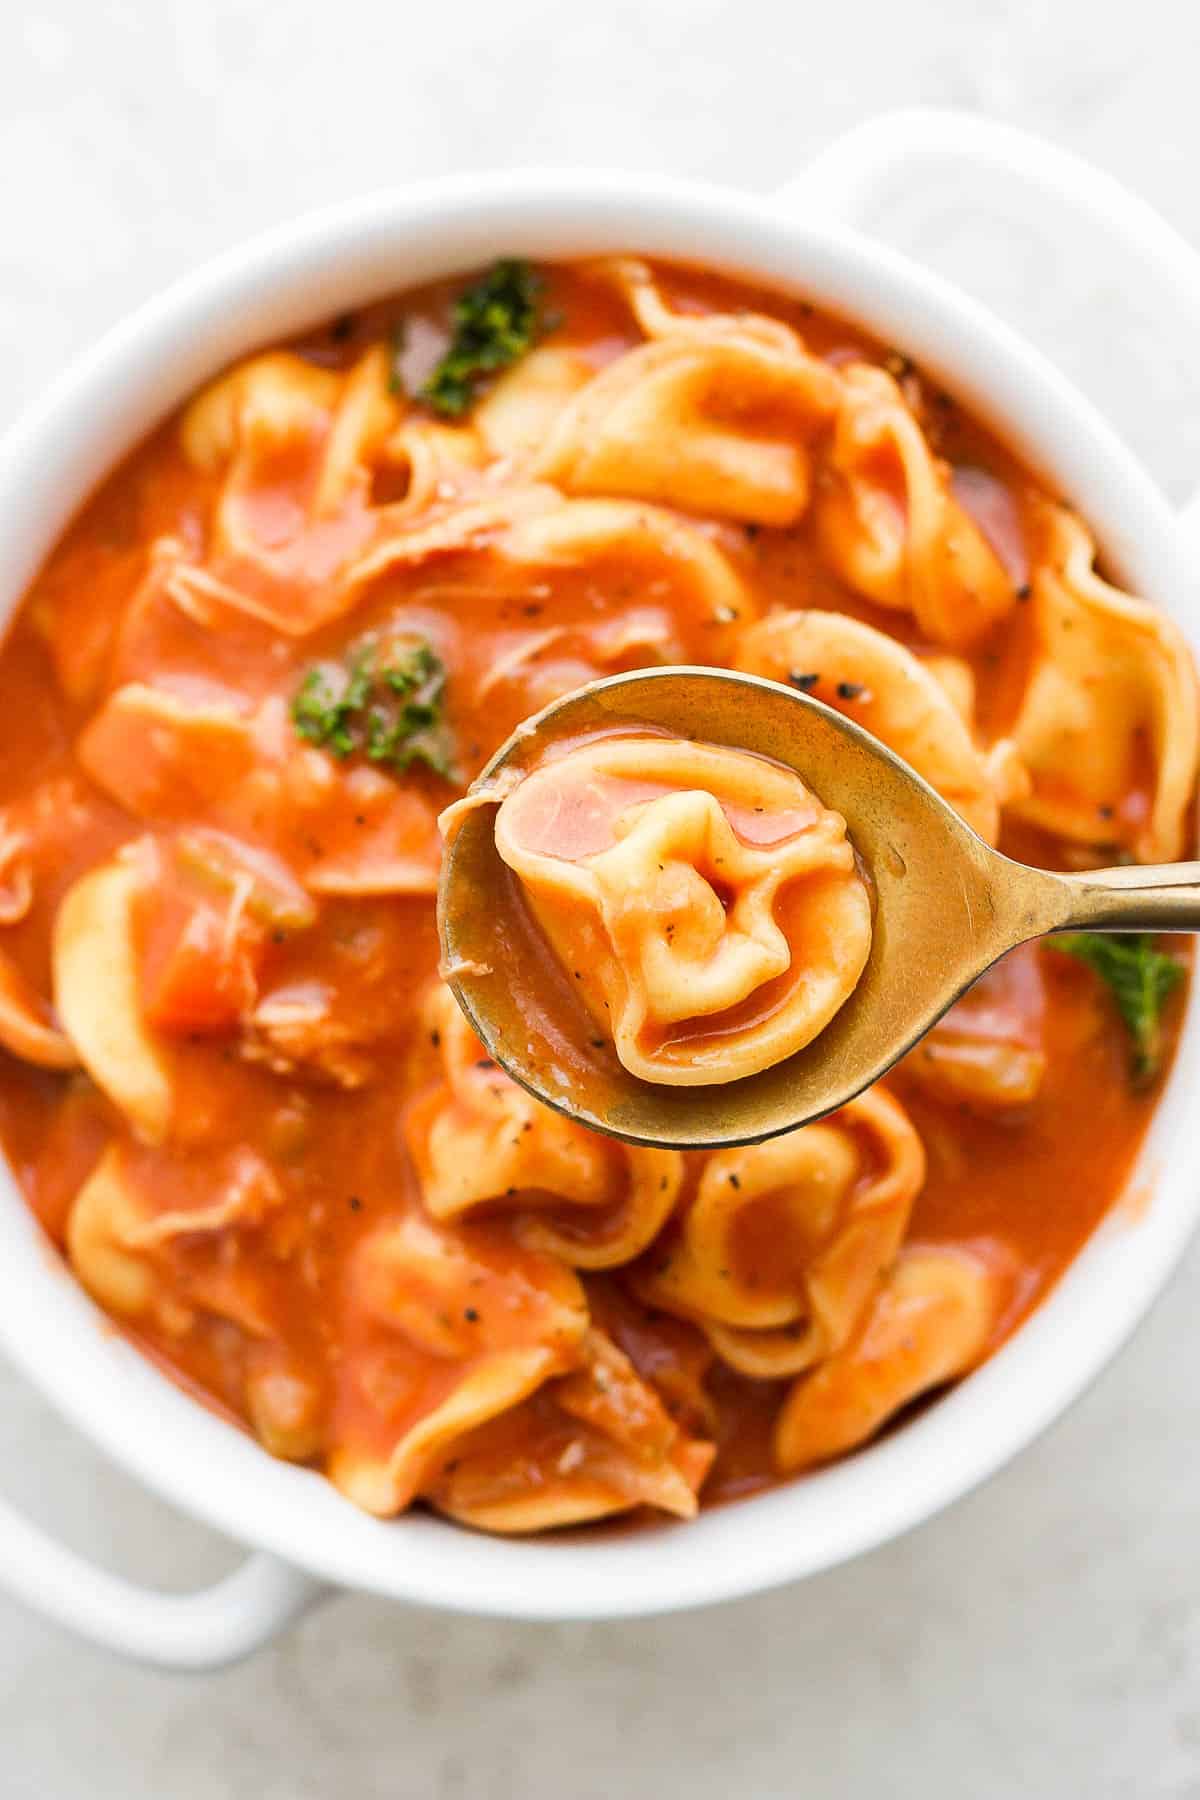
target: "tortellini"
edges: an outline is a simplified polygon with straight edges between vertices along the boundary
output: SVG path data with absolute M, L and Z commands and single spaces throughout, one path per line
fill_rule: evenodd
M 474 410 L 472 423 L 488 454 L 516 459 L 531 459 L 546 442 L 547 436 L 576 394 L 592 380 L 596 372 L 592 364 L 577 350 L 541 345 L 501 375 Z
M 499 1416 L 455 1442 L 453 1460 L 426 1491 L 438 1510 L 478 1528 L 504 1533 L 525 1533 L 594 1520 L 645 1505 L 687 1519 L 697 1512 L 697 1493 L 711 1467 L 716 1447 L 681 1430 L 630 1361 L 602 1331 L 591 1330 L 584 1341 L 584 1364 L 578 1371 L 546 1385 L 526 1404 Z
M 98 867 L 72 886 L 59 908 L 55 925 L 53 954 L 55 1007 L 76 1053 L 93 1080 L 111 1098 L 140 1138 L 151 1144 L 163 1143 L 171 1126 L 173 1111 L 172 1081 L 166 1057 L 144 1022 L 141 1000 L 136 926 L 138 901 L 146 883 L 146 868 L 135 845 L 130 852 Z
M 812 610 L 774 614 L 749 628 L 740 640 L 736 664 L 745 671 L 794 685 L 854 719 L 905 760 L 936 789 L 986 841 L 993 844 L 999 831 L 1000 795 L 1006 795 L 1005 772 L 976 745 L 968 721 L 973 701 L 970 667 L 958 661 L 951 672 L 941 665 L 935 673 L 894 638 L 846 615 Z M 956 705 L 947 688 L 957 679 L 961 703 Z
M 638 1292 L 648 1304 L 695 1320 L 723 1361 L 744 1374 L 764 1379 L 794 1375 L 823 1361 L 845 1344 L 897 1253 L 926 1170 L 922 1143 L 899 1102 L 879 1089 L 850 1103 L 834 1116 L 761 1144 L 712 1153 L 704 1160 L 692 1198 L 677 1227 L 662 1238 L 637 1278 Z
M 987 1259 L 969 1249 L 906 1247 L 878 1291 L 856 1336 L 793 1386 L 779 1414 L 774 1431 L 773 1454 L 780 1473 L 793 1473 L 841 1455 L 867 1441 L 899 1410 L 924 1393 L 968 1372 L 983 1357 L 998 1326 L 1009 1286 L 1001 1256 Z
M 0 951 L 0 1046 L 19 1058 L 45 1068 L 63 1070 L 78 1066 L 79 1056 L 71 1040 L 57 1025 L 47 1004 L 36 992 L 12 960 Z
M 834 370 L 807 352 L 798 337 L 779 322 L 749 315 L 674 314 L 656 298 L 641 303 L 639 318 L 652 340 L 625 353 L 592 379 L 556 417 L 532 471 L 573 493 L 626 495 L 754 524 L 793 525 L 808 508 L 812 478 L 811 443 L 836 409 L 839 387 Z
M 66 1248 L 73 1269 L 91 1296 L 117 1319 L 160 1336 L 169 1344 L 205 1336 L 220 1343 L 224 1366 L 234 1371 L 237 1390 L 260 1440 L 273 1456 L 305 1462 L 324 1448 L 324 1394 L 312 1373 L 289 1352 L 263 1266 L 279 1256 L 269 1234 L 285 1203 L 282 1189 L 270 1166 L 245 1147 L 181 1171 L 120 1143 L 109 1145 L 74 1200 L 67 1222 Z M 255 1254 L 243 1253 L 257 1241 Z
M 445 1082 L 414 1105 L 406 1130 L 427 1211 L 441 1223 L 496 1211 L 513 1217 L 517 1239 L 579 1268 L 603 1268 L 630 1261 L 652 1241 L 673 1209 L 682 1180 L 683 1162 L 679 1152 L 622 1145 L 590 1132 L 536 1102 L 488 1058 L 447 989 L 439 985 L 426 1010 L 439 1043 Z
M 664 507 L 613 498 L 565 498 L 550 484 L 532 483 L 498 490 L 391 527 L 384 508 L 376 544 L 347 570 L 346 580 L 360 589 L 393 572 L 435 566 L 450 592 L 459 584 L 476 587 L 485 581 L 498 592 L 525 593 L 533 581 L 585 582 L 590 591 L 606 585 L 632 601 L 639 592 L 669 599 L 677 613 L 704 630 L 711 660 L 721 660 L 732 640 L 732 630 L 758 616 L 754 598 L 724 550 L 709 531 Z
M 73 1267 L 92 1296 L 118 1317 L 132 1321 L 151 1319 L 169 1334 L 187 1333 L 201 1312 L 234 1322 L 251 1338 L 267 1338 L 272 1331 L 266 1288 L 257 1272 L 230 1253 L 234 1233 L 260 1229 L 283 1204 L 283 1192 L 270 1167 L 247 1147 L 180 1173 L 132 1148 L 116 1142 L 108 1147 L 76 1197 L 67 1223 L 67 1251 Z
M 859 362 L 842 370 L 842 394 L 824 482 L 814 507 L 817 538 L 826 561 L 850 588 L 880 606 L 909 613 L 930 642 L 959 650 L 975 645 L 1010 612 L 1016 600 L 1015 583 L 982 531 L 955 497 L 947 470 L 938 462 L 895 381 L 885 370 Z
M 644 1079 L 678 1086 L 732 1081 L 775 1064 L 812 1040 L 850 996 L 866 962 L 871 940 L 870 900 L 840 816 L 822 806 L 793 772 L 748 753 L 661 736 L 601 739 L 544 762 L 504 799 L 495 818 L 496 848 L 518 877 L 536 920 L 625 1069 Z
M 1198 740 L 1196 678 L 1186 643 L 1178 627 L 1165 614 L 1107 584 L 1093 570 L 1094 544 L 1084 525 L 1065 509 L 1044 504 L 1040 509 L 1047 550 L 1033 577 L 1031 672 L 1011 734 L 1033 784 L 1028 797 L 1014 802 L 1013 812 L 1059 837 L 1083 844 L 1123 846 L 1144 862 L 1167 861 L 1182 855 L 1196 766 Z
M 199 469 L 226 472 L 217 510 L 211 573 L 199 583 L 200 594 L 236 611 L 244 612 L 289 635 L 304 635 L 344 612 L 349 596 L 337 577 L 372 536 L 371 461 L 399 423 L 399 408 L 389 389 L 387 349 L 377 344 L 345 376 L 319 367 L 289 352 L 273 352 L 243 363 L 204 391 L 188 407 L 179 430 L 185 454 Z
M 553 1375 L 567 1372 L 577 1363 L 588 1322 L 586 1299 L 575 1275 L 558 1260 L 536 1252 L 500 1246 L 485 1233 L 443 1226 L 414 1211 L 380 1227 L 360 1243 L 350 1270 L 345 1338 L 351 1352 L 345 1360 L 334 1412 L 335 1445 L 329 1460 L 330 1479 L 361 1508 L 385 1517 L 400 1511 L 442 1469 L 457 1438 L 514 1407 Z

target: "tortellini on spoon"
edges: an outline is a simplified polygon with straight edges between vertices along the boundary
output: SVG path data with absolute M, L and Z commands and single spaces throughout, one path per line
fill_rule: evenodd
M 754 753 L 648 733 L 581 742 L 537 767 L 504 799 L 496 818 L 496 849 L 517 876 L 535 920 L 571 980 L 592 1022 L 628 1072 L 646 1081 L 677 1086 L 723 1083 L 756 1073 L 781 1061 L 816 1037 L 852 993 L 869 955 L 872 905 L 841 816 L 822 805 L 793 771 Z

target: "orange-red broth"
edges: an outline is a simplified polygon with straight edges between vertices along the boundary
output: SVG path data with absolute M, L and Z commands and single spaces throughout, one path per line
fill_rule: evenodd
M 728 656 L 728 634 L 674 595 L 645 595 L 627 570 L 547 572 L 534 581 L 481 585 L 467 557 L 379 581 L 348 620 L 297 643 L 241 616 L 213 634 L 166 607 L 132 631 L 121 622 L 154 538 L 167 533 L 203 545 L 218 482 L 185 462 L 172 418 L 123 463 L 84 507 L 31 587 L 0 654 L 0 806 L 44 789 L 51 824 L 39 836 L 36 907 L 5 934 L 6 946 L 37 991 L 49 992 L 49 934 L 57 902 L 79 875 L 146 827 L 96 792 L 77 765 L 72 747 L 91 710 L 68 699 L 103 671 L 109 683 L 184 673 L 237 689 L 251 700 L 293 693 L 304 668 L 397 613 L 435 638 L 449 671 L 448 713 L 468 781 L 518 722 L 563 687 L 571 662 L 570 639 L 560 640 L 473 711 L 462 702 L 496 660 L 544 629 L 664 607 L 687 659 L 715 664 Z M 171 1051 L 181 1108 L 204 1141 L 194 1154 L 138 1152 L 162 1208 L 197 1204 L 213 1169 L 249 1145 L 273 1166 L 286 1191 L 254 1268 L 255 1295 L 289 1364 L 318 1385 L 335 1428 L 354 1386 L 336 1381 L 337 1362 L 364 1338 L 343 1278 L 355 1243 L 382 1218 L 419 1202 L 402 1132 L 406 1113 L 437 1079 L 436 1055 L 412 1002 L 438 965 L 433 903 L 425 898 L 324 900 L 316 926 L 296 936 L 268 931 L 252 949 L 265 984 L 319 978 L 376 1041 L 372 1083 L 350 1092 L 288 1080 L 236 1057 L 217 1035 L 174 1041 Z M 1156 1100 L 1128 1081 L 1128 1047 L 1108 1002 L 1086 970 L 1066 958 L 1034 949 L 1019 952 L 977 1000 L 1003 1035 L 1042 1044 L 1048 1064 L 1038 1096 L 1022 1110 L 990 1119 L 928 1096 L 901 1070 L 893 1079 L 927 1148 L 930 1169 L 910 1226 L 909 1241 L 957 1244 L 1004 1243 L 1017 1272 L 995 1336 L 999 1343 L 1047 1293 L 1122 1191 Z M 695 272 L 662 269 L 659 277 L 676 307 L 767 310 L 797 326 L 819 354 L 886 358 L 916 401 L 934 450 L 957 468 L 959 495 L 984 510 L 1019 584 L 1035 529 L 1023 500 L 1030 474 L 952 399 L 861 333 L 800 303 Z M 118 1120 L 85 1076 L 50 1074 L 0 1055 L 0 1138 L 36 1217 L 61 1246 L 69 1205 Z M 806 526 L 774 531 L 713 523 L 712 532 L 765 608 L 806 606 L 847 612 L 920 647 L 913 620 L 856 598 L 815 557 Z M 616 1274 L 584 1277 L 595 1314 L 670 1402 L 686 1406 L 706 1361 L 699 1333 L 680 1321 L 646 1312 Z M 770 1480 L 769 1427 L 781 1390 L 720 1367 L 706 1376 L 718 1416 L 718 1459 L 702 1495 L 706 1504 L 758 1489 Z M 324 366 L 343 367 L 404 312 L 410 375 L 429 368 L 445 341 L 452 285 L 442 284 L 307 333 L 294 347 Z M 243 1418 L 247 1336 L 217 1319 L 181 1341 L 153 1327 L 138 1335 L 143 1347 L 193 1394 Z M 559 267 L 547 271 L 546 309 L 562 318 L 554 341 L 580 346 L 598 368 L 638 340 L 624 304 L 602 284 Z M 983 729 L 999 729 L 1015 704 L 1029 647 L 1021 608 L 972 657 Z M 192 1289 L 220 1276 L 220 1236 L 177 1238 L 164 1254 L 185 1260 Z M 173 900 L 168 867 L 165 910 L 143 930 L 144 996 L 152 1007 Z M 1002 840 L 1007 851 L 1052 867 L 1061 847 L 1024 828 Z M 767 1230 L 742 1245 L 770 1283 L 779 1273 Z M 500 1218 L 468 1229 L 501 1262 L 509 1240 Z M 453 791 L 420 771 L 407 776 L 443 804 Z M 1167 1027 L 1172 1047 L 1184 998 L 1176 994 Z M 439 1398 L 432 1359 L 422 1410 Z M 537 1431 L 535 1403 L 511 1429 Z M 360 1442 L 371 1422 L 354 1420 Z

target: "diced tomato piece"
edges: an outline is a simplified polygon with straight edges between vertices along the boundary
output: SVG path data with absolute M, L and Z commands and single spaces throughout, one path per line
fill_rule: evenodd
M 242 931 L 231 940 L 223 917 L 208 907 L 189 907 L 180 919 L 178 907 L 168 904 L 148 931 L 143 960 L 143 994 L 146 1019 L 153 1028 L 176 1034 L 220 1034 L 234 1030 L 254 996 L 255 946 Z

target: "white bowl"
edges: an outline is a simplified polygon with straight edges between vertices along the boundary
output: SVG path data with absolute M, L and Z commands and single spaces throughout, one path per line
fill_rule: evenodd
M 1066 1408 L 1129 1333 L 1179 1257 L 1200 1209 L 1200 1186 L 1192 1175 L 1200 1128 L 1190 1097 L 1200 1074 L 1200 1016 L 1191 1006 L 1173 1074 L 1133 1183 L 1154 1182 L 1149 1205 L 1115 1211 L 1047 1301 L 989 1363 L 898 1432 L 840 1464 L 744 1503 L 636 1533 L 504 1542 L 420 1514 L 384 1523 L 357 1512 L 318 1475 L 271 1459 L 254 1442 L 189 1399 L 111 1331 L 47 1246 L 7 1171 L 0 1172 L 0 1339 L 18 1364 L 82 1431 L 153 1489 L 256 1551 L 240 1572 L 206 1594 L 181 1597 L 148 1593 L 94 1569 L 0 1505 L 0 1579 L 32 1604 L 118 1650 L 171 1666 L 212 1666 L 254 1648 L 331 1584 L 463 1611 L 546 1619 L 609 1618 L 686 1608 L 760 1590 L 848 1559 L 928 1517 L 1000 1466 Z M 782 204 L 712 187 L 620 174 L 531 174 L 457 179 L 392 191 L 308 217 L 211 264 L 141 311 L 72 369 L 0 445 L 1 602 L 8 613 L 83 496 L 155 422 L 229 359 L 348 307 L 509 253 L 549 259 L 627 250 L 704 263 L 804 295 L 912 352 L 1080 506 L 1127 583 L 1169 609 L 1196 638 L 1200 599 L 1177 520 L 1155 486 L 1090 405 L 1033 349 L 961 292 L 827 217 L 830 195 L 860 199 L 868 183 L 936 156 L 989 160 L 1101 218 L 1171 280 L 1200 290 L 1190 252 L 1136 202 L 1042 145 L 949 117 L 899 116 L 836 149 Z

